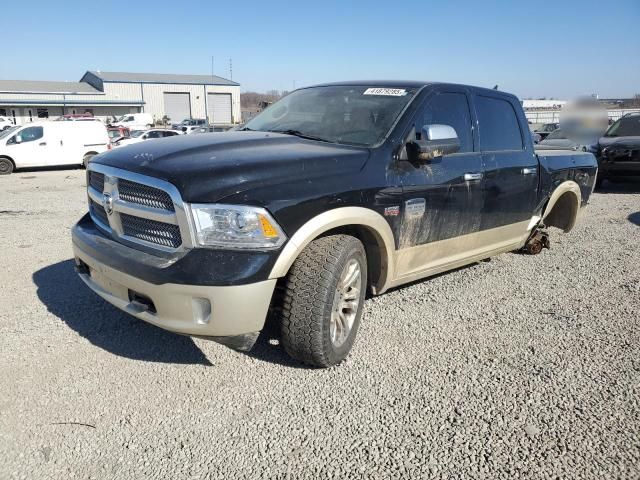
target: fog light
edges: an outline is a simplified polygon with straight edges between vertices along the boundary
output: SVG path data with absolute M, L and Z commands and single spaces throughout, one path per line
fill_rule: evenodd
M 209 300 L 205 298 L 192 298 L 192 309 L 195 322 L 199 324 L 208 324 L 210 320 L 211 314 L 211 304 Z

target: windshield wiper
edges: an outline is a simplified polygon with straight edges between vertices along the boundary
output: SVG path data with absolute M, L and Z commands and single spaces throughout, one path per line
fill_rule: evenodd
M 292 129 L 285 130 L 267 130 L 270 132 L 296 136 L 302 138 L 319 141 L 324 142 L 331 143 L 331 141 L 323 138 L 307 134 L 304 133 L 298 130 Z

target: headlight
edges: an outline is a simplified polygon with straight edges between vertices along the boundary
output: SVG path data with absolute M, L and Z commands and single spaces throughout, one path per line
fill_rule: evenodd
M 256 207 L 213 204 L 192 204 L 191 209 L 197 246 L 212 247 L 221 247 L 243 249 L 270 249 L 277 248 L 282 245 L 286 238 L 285 234 L 269 213 L 265 209 Z

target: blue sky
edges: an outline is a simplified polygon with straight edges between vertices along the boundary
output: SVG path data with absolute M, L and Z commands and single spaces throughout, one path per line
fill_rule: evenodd
M 582 1 L 448 1 L 414 1 L 410 2 L 346 1 L 297 2 L 273 1 L 143 1 L 113 2 L 59 1 L 28 1 L 3 4 L 3 43 L 0 79 L 62 80 L 77 81 L 86 70 L 210 74 L 212 54 L 216 74 L 229 77 L 229 58 L 233 58 L 233 79 L 241 83 L 243 90 L 288 89 L 328 81 L 366 79 L 414 79 L 447 81 L 491 87 L 495 84 L 522 97 L 561 97 L 597 93 L 602 97 L 630 96 L 640 91 L 640 0 Z

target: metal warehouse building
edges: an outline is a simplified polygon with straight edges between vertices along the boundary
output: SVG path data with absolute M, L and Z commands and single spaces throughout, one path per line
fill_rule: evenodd
M 186 118 L 207 118 L 209 123 L 222 125 L 240 123 L 240 87 L 238 83 L 217 76 L 207 75 L 185 75 L 115 72 L 87 71 L 78 82 L 0 80 L 0 115 L 12 118 L 17 125 L 45 118 L 55 118 L 64 114 L 80 114 L 88 112 L 104 120 L 130 113 L 149 112 L 158 122 L 166 116 L 173 122 L 178 122 Z

